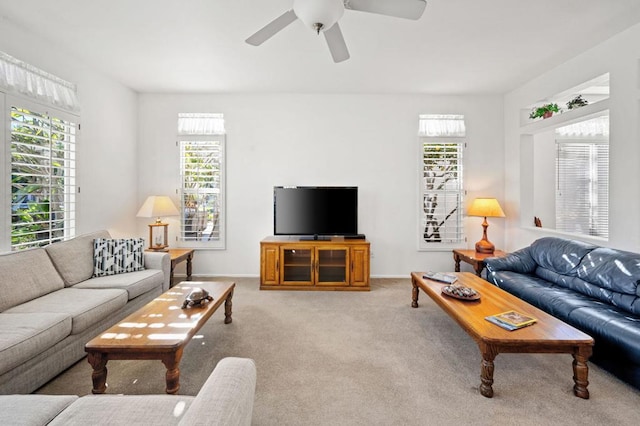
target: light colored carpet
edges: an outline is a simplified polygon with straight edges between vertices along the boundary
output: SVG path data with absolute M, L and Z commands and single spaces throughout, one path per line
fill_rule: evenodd
M 195 395 L 219 360 L 229 355 L 255 359 L 258 375 L 253 423 L 257 425 L 420 425 L 430 424 L 521 425 L 562 424 L 636 425 L 640 411 L 640 393 L 591 363 L 589 376 L 591 399 L 583 400 L 572 395 L 572 356 L 563 354 L 499 354 L 495 362 L 494 398 L 488 399 L 479 394 L 481 357 L 477 345 L 466 333 L 424 294 L 420 293 L 420 308 L 411 308 L 411 284 L 409 279 L 372 279 L 372 292 L 333 292 L 259 291 L 258 279 L 234 278 L 237 284 L 233 302 L 233 324 L 223 325 L 223 309 L 219 310 L 201 330 L 201 335 L 186 348 L 181 365 L 181 394 Z M 164 392 L 164 366 L 158 361 L 109 361 L 108 393 L 141 394 Z M 84 358 L 37 392 L 52 394 L 88 394 L 91 390 L 91 368 Z

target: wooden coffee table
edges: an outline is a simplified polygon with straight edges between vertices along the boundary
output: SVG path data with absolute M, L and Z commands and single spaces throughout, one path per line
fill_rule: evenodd
M 457 285 L 473 288 L 482 296 L 478 301 L 459 300 L 442 294 L 441 290 L 446 284 L 423 278 L 424 272 L 412 272 L 412 307 L 417 308 L 420 288 L 449 315 L 477 342 L 482 356 L 480 393 L 489 398 L 493 396 L 493 383 L 494 359 L 500 353 L 570 353 L 573 357 L 574 395 L 585 399 L 589 399 L 588 384 L 588 367 L 587 362 L 592 353 L 593 339 L 586 334 L 480 278 L 471 273 L 451 273 L 458 277 Z M 506 330 L 485 320 L 485 317 L 508 311 L 515 310 L 538 319 L 535 324 L 513 331 Z
M 146 305 L 86 344 L 85 350 L 88 354 L 88 361 L 93 368 L 93 394 L 102 394 L 106 391 L 107 365 L 108 360 L 146 360 L 159 359 L 166 367 L 166 393 L 173 394 L 179 390 L 179 365 L 185 346 L 224 301 L 225 308 L 225 324 L 232 323 L 232 299 L 235 283 L 231 282 L 200 282 L 191 281 L 180 283 Z M 201 307 L 181 308 L 185 298 L 195 287 L 205 289 L 214 299 Z

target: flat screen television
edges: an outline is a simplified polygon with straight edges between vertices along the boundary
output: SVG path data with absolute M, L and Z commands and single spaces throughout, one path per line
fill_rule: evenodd
M 358 226 L 358 187 L 344 187 L 297 186 L 275 186 L 274 191 L 274 235 L 303 236 L 316 236 L 356 235 Z

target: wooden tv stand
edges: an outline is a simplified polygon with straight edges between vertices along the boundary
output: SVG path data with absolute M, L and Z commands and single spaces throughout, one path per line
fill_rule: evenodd
M 370 264 L 370 243 L 366 240 L 356 240 L 333 237 L 327 240 L 303 240 L 299 237 L 280 237 L 273 236 L 263 239 L 260 243 L 261 260 L 260 265 L 260 290 L 327 290 L 370 291 L 370 282 L 369 272 Z

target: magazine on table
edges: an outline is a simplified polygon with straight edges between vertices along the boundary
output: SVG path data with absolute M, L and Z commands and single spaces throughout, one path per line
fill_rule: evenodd
M 516 311 L 511 310 L 498 314 L 490 316 L 485 317 L 486 320 L 504 328 L 511 331 L 525 327 L 534 324 L 537 320 L 534 318 L 523 314 Z
M 449 284 L 451 284 L 457 281 L 457 277 L 455 275 L 442 273 L 438 272 L 433 272 L 429 271 L 424 274 L 423 277 L 429 279 Z

